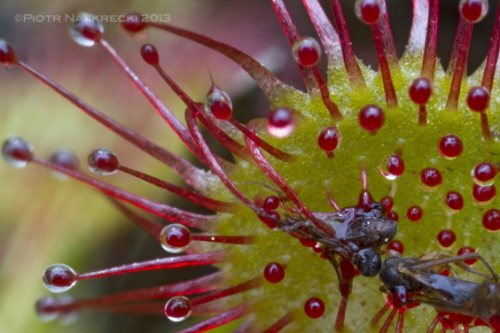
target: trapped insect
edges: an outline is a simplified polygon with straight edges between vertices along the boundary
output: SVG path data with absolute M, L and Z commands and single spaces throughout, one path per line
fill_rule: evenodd
M 278 229 L 321 243 L 325 255 L 334 266 L 339 282 L 339 288 L 342 298 L 337 316 L 336 325 L 337 330 L 342 328 L 349 295 L 351 292 L 355 269 L 353 265 L 357 267 L 363 276 L 374 277 L 379 273 L 382 263 L 379 251 L 381 246 L 385 245 L 395 236 L 397 229 L 397 222 L 387 217 L 385 208 L 381 203 L 374 201 L 367 189 L 367 178 L 365 169 L 361 168 L 362 189 L 357 205 L 340 209 L 334 200 L 330 198 L 330 203 L 336 212 L 330 213 L 310 212 L 312 219 L 299 214 L 289 215 L 284 219 L 276 221 Z M 340 257 L 340 261 L 336 257 Z
M 442 333 L 448 329 L 457 329 L 456 325 L 462 324 L 466 332 L 474 319 L 479 318 L 487 325 L 496 330 L 500 321 L 500 287 L 498 275 L 494 271 L 489 263 L 478 253 L 471 253 L 451 257 L 436 253 L 432 253 L 419 258 L 405 258 L 395 255 L 386 259 L 383 264 L 379 275 L 383 284 L 381 291 L 390 294 L 393 309 L 381 328 L 379 332 L 383 333 L 387 331 L 396 313 L 399 313 L 395 332 L 401 333 L 404 325 L 404 313 L 416 302 L 431 305 L 439 313 L 430 325 L 428 331 L 432 333 L 439 322 L 443 325 Z M 480 283 L 465 280 L 460 277 L 450 264 L 454 264 L 465 271 L 485 279 Z M 489 274 L 470 268 L 463 260 L 479 259 L 488 270 Z M 387 304 L 373 319 L 372 324 L 376 324 L 381 317 L 388 309 Z M 448 271 L 453 276 L 446 276 Z M 483 323 L 473 323 L 474 326 Z
M 292 215 L 278 222 L 279 229 L 288 232 L 294 233 L 311 240 L 324 244 L 326 255 L 334 262 L 334 255 L 338 254 L 357 266 L 363 276 L 373 277 L 377 275 L 381 266 L 381 258 L 377 250 L 382 246 L 388 243 L 395 236 L 397 229 L 397 223 L 386 216 L 386 209 L 381 203 L 374 201 L 366 187 L 366 172 L 362 170 L 361 175 L 363 186 L 357 205 L 340 209 L 334 204 L 337 212 L 329 213 L 312 212 L 313 216 L 317 219 L 323 228 L 319 227 L 311 221 L 299 215 Z

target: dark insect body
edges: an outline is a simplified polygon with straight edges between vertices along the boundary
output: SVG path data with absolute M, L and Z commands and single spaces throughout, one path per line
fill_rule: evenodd
M 390 294 L 390 305 L 385 305 L 373 319 L 371 324 L 376 324 L 387 310 L 392 306 L 392 310 L 379 332 L 383 333 L 387 332 L 397 312 L 398 316 L 395 333 L 403 333 L 404 319 L 404 312 L 420 303 L 434 307 L 438 314 L 427 330 L 428 333 L 432 333 L 439 322 L 442 326 L 441 332 L 445 332 L 449 329 L 456 331 L 462 324 L 463 331 L 468 332 L 470 327 L 477 326 L 488 326 L 497 332 L 500 327 L 500 285 L 498 276 L 487 261 L 477 253 L 470 253 L 452 257 L 434 253 L 418 258 L 403 258 L 398 255 L 390 257 L 383 263 L 379 276 L 383 284 L 381 291 Z M 450 264 L 454 264 L 472 274 L 484 278 L 483 282 L 479 283 L 470 281 L 460 278 Z M 489 274 L 470 268 L 464 261 L 473 259 L 480 260 L 488 270 Z
M 391 241 L 397 232 L 397 222 L 387 217 L 386 208 L 381 203 L 374 201 L 367 189 L 366 173 L 363 167 L 361 171 L 362 188 L 357 205 L 340 209 L 334 200 L 330 198 L 330 203 L 336 211 L 332 213 L 310 212 L 315 221 L 299 214 L 292 215 L 275 222 L 278 229 L 299 237 L 321 243 L 324 254 L 333 265 L 339 280 L 339 288 L 342 298 L 336 321 L 336 330 L 342 329 L 348 300 L 352 287 L 352 281 L 356 273 L 355 266 L 363 276 L 373 277 L 378 274 L 382 266 L 382 262 L 379 251 L 380 247 Z

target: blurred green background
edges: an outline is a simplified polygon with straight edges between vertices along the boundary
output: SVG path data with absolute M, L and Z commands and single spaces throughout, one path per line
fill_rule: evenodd
M 63 262 L 82 272 L 165 256 L 157 243 L 137 229 L 114 209 L 104 197 L 88 187 L 71 180 L 63 182 L 57 180 L 47 171 L 31 164 L 19 171 L 1 162 L 0 222 L 0 333 L 27 332 L 167 332 L 172 325 L 164 317 L 113 315 L 82 312 L 76 323 L 63 327 L 60 322 L 42 323 L 34 314 L 34 304 L 38 297 L 49 294 L 41 284 L 41 272 L 52 263 Z M 233 12 L 251 13 L 252 7 L 242 2 L 214 1 L 208 4 L 204 1 L 168 1 L 143 3 L 131 1 L 65 1 L 27 2 L 3 1 L 0 5 L 0 36 L 11 43 L 19 58 L 45 74 L 100 110 L 137 132 L 173 151 L 185 153 L 181 144 L 140 94 L 99 48 L 83 48 L 70 39 L 64 17 L 83 11 L 99 15 L 119 15 L 134 10 L 150 15 L 169 14 L 172 24 L 204 32 L 238 45 L 257 50 L 265 44 L 274 45 L 265 34 L 265 24 L 251 32 L 255 17 L 264 17 L 255 9 L 251 20 L 234 17 Z M 56 149 L 63 147 L 70 148 L 77 154 L 84 170 L 87 155 L 94 147 L 105 147 L 115 150 L 123 164 L 182 185 L 171 171 L 86 116 L 58 95 L 17 68 L 0 68 L 0 133 L 3 138 L 13 135 L 22 136 L 34 145 L 37 157 L 46 158 Z M 180 85 L 196 100 L 202 101 L 210 86 L 209 68 L 218 84 L 236 97 L 255 88 L 237 67 L 213 52 L 176 37 L 156 31 L 130 40 L 116 23 L 104 23 L 106 38 L 181 119 L 184 107 L 175 95 L 139 57 L 139 47 L 148 40 L 155 43 L 160 50 L 165 68 Z M 188 274 L 200 274 L 199 269 L 176 272 L 159 271 L 79 283 L 70 293 L 77 297 L 92 297 L 133 288 L 151 286 L 181 280 Z M 105 180 L 139 194 L 160 201 L 169 200 L 164 192 L 123 175 L 114 175 Z M 63 22 L 37 21 L 15 21 L 15 14 L 60 15 Z M 186 202 L 174 199 L 175 206 L 189 206 Z M 273 12 L 266 11 L 269 18 Z
M 41 323 L 33 311 L 36 298 L 48 294 L 41 284 L 41 274 L 48 265 L 59 262 L 67 263 L 79 273 L 166 255 L 156 242 L 141 232 L 115 210 L 103 196 L 75 181 L 58 181 L 46 170 L 30 165 L 23 170 L 17 170 L 0 162 L 0 333 L 43 332 L 166 332 L 179 329 L 164 318 L 158 317 L 81 313 L 76 323 L 65 327 L 59 322 Z M 270 2 L 264 1 L 197 0 L 185 1 L 178 0 L 142 2 L 136 1 L 25 1 L 3 0 L 0 4 L 0 37 L 9 41 L 21 59 L 55 80 L 90 104 L 137 132 L 175 152 L 184 153 L 183 147 L 152 108 L 99 48 L 83 48 L 71 40 L 68 33 L 68 22 L 30 21 L 15 22 L 15 14 L 58 15 L 75 14 L 82 11 L 100 15 L 120 15 L 134 10 L 147 14 L 169 14 L 172 24 L 194 30 L 224 41 L 246 51 L 277 73 L 286 82 L 303 87 Z M 0 134 L 2 138 L 12 135 L 22 136 L 33 144 L 38 157 L 47 158 L 56 148 L 69 147 L 78 155 L 84 169 L 87 154 L 95 147 L 107 147 L 115 151 L 123 164 L 179 184 L 183 184 L 171 171 L 89 118 L 55 93 L 16 68 L 0 69 Z M 209 70 L 218 85 L 229 92 L 235 104 L 236 117 L 244 121 L 267 112 L 267 103 L 252 81 L 237 66 L 210 50 L 168 34 L 152 31 L 134 40 L 124 35 L 117 23 L 105 23 L 105 36 L 132 67 L 181 118 L 184 107 L 179 100 L 140 58 L 138 51 L 143 42 L 152 42 L 158 47 L 165 69 L 195 100 L 202 101 L 210 86 Z M 199 274 L 199 268 L 175 273 L 162 271 L 81 282 L 70 293 L 78 297 L 91 297 L 138 287 L 144 287 L 181 280 L 187 275 Z M 191 209 L 188 202 L 168 197 L 165 193 L 123 175 L 114 175 L 105 180 L 141 195 L 160 201 L 168 200 L 176 206 Z M 370 30 L 356 21 L 352 11 L 347 11 L 354 45 L 359 56 L 376 67 Z M 390 9 L 402 13 L 391 19 L 400 55 L 408 37 L 411 18 L 411 1 L 389 1 Z M 451 8 L 456 6 L 456 1 L 443 1 L 443 11 L 451 12 L 443 22 L 440 43 L 440 58 L 448 59 L 457 19 Z M 493 19 L 491 15 L 475 29 L 469 69 L 476 67 L 487 52 L 484 41 L 478 36 L 489 35 Z M 292 3 L 289 8 L 304 35 L 314 34 L 300 3 Z M 349 8 L 353 1 L 346 1 Z

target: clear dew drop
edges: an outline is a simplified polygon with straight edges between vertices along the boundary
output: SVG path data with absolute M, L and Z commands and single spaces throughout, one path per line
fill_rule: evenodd
M 82 29 L 96 30 L 93 34 L 100 33 L 101 36 L 104 31 L 104 28 L 101 22 L 98 21 L 95 16 L 89 13 L 79 13 L 74 23 L 70 28 L 70 33 L 73 40 L 80 45 L 86 47 L 91 47 L 95 45 L 96 39 L 87 37 L 82 33 Z
M 2 156 L 5 161 L 12 166 L 18 168 L 24 168 L 27 164 L 33 157 L 33 146 L 23 139 L 19 137 L 14 136 L 7 139 L 4 143 L 2 147 Z
M 46 268 L 43 274 L 42 278 L 44 286 L 50 291 L 55 293 L 59 293 L 64 292 L 72 288 L 76 284 L 77 280 L 77 273 L 70 267 L 64 264 L 55 264 Z

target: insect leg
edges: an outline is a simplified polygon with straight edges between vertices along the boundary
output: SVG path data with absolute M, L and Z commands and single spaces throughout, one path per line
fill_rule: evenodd
M 498 282 L 499 277 L 495 272 L 489 263 L 478 253 L 470 253 L 462 255 L 451 257 L 443 257 L 436 259 L 431 259 L 420 262 L 414 263 L 409 267 L 411 270 L 420 271 L 424 269 L 439 265 L 453 263 L 466 271 L 477 275 L 485 278 L 491 281 Z M 479 259 L 490 272 L 491 276 L 480 271 L 474 269 L 469 266 L 462 261 L 469 259 Z M 436 272 L 439 273 L 439 271 Z
M 406 309 L 401 308 L 403 309 L 398 309 L 398 319 L 396 325 L 396 329 L 395 333 L 403 333 L 404 321 L 404 314 L 406 310 Z
M 427 330 L 427 332 L 425 333 L 433 333 L 439 322 L 439 313 L 434 319 Z
M 371 322 L 371 326 L 376 326 L 384 314 L 389 310 L 389 307 L 386 302 L 383 307 L 376 313 Z
M 338 309 L 335 327 L 337 331 L 341 331 L 344 326 L 344 322 L 348 301 L 348 299 L 352 289 L 352 283 L 354 276 L 355 269 L 349 260 L 343 258 L 340 264 L 337 259 L 337 255 L 343 256 L 341 249 L 328 247 L 324 251 L 325 254 L 330 261 L 334 267 L 339 280 L 339 290 L 341 294 L 341 302 Z
M 380 333 L 386 333 L 388 330 L 396 314 L 397 310 L 396 308 L 393 308 L 384 322 L 384 323 L 379 332 Z
M 484 277 L 489 280 L 494 282 L 498 282 L 499 278 L 499 277 L 488 262 L 478 253 L 469 253 L 459 256 L 455 257 L 458 261 L 454 263 L 458 266 L 467 271 L 480 276 Z M 474 269 L 473 269 L 463 262 L 463 260 L 467 260 L 468 259 L 476 259 L 480 260 L 483 264 L 489 271 L 491 274 L 491 276 L 485 274 L 481 272 Z

